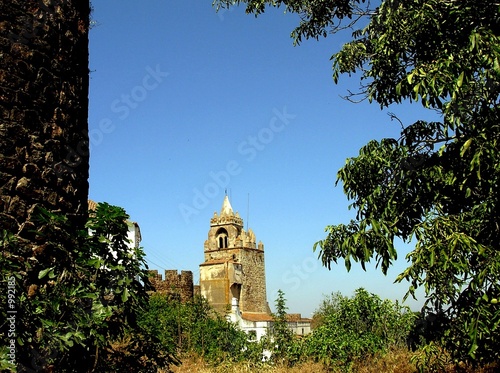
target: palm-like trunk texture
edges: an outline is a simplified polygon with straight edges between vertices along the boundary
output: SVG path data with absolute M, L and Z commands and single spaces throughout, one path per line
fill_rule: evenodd
M 87 209 L 89 153 L 88 138 L 88 36 L 90 7 L 88 0 L 0 0 L 0 229 L 6 229 L 24 239 L 30 240 L 34 226 L 30 216 L 37 205 L 51 211 L 57 211 L 69 217 L 77 228 L 86 220 Z

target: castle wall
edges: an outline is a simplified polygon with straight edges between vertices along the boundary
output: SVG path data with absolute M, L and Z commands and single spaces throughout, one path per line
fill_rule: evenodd
M 266 287 L 264 257 L 264 252 L 257 250 L 242 250 L 240 262 L 241 262 L 243 271 L 243 278 L 241 290 L 240 309 L 244 312 L 260 312 L 267 313 L 268 309 Z
M 227 264 L 226 262 L 222 262 L 216 263 L 212 262 L 200 266 L 200 287 L 201 295 L 206 298 L 209 304 L 218 311 L 225 314 L 229 301 L 229 292 Z
M 234 249 L 217 250 L 205 252 L 209 259 L 208 261 L 200 265 L 200 281 L 201 293 L 214 307 L 217 302 L 217 308 L 225 308 L 231 304 L 231 297 L 235 294 L 231 294 L 230 287 L 232 283 L 237 283 L 241 284 L 241 289 L 239 295 L 239 301 L 240 307 L 243 312 L 258 312 L 269 313 L 267 301 L 264 256 L 264 251 L 255 249 L 243 248 L 232 248 Z M 223 266 L 216 262 L 226 262 L 237 263 L 241 265 L 241 278 L 238 282 L 230 279 L 230 274 L 222 271 Z M 218 304 L 224 302 L 224 307 Z M 213 295 L 217 292 L 219 295 Z
M 183 271 L 179 274 L 177 270 L 165 270 L 165 278 L 163 281 L 161 273 L 160 275 L 157 270 L 150 270 L 150 281 L 156 293 L 177 297 L 184 303 L 193 299 L 194 294 L 193 275 L 192 271 Z

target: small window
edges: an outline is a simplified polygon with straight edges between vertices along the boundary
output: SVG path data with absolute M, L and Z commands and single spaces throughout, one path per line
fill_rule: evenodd
M 228 241 L 227 236 L 225 236 L 221 235 L 220 237 L 219 235 L 218 248 L 220 249 L 227 248 L 228 246 Z
M 217 238 L 216 236 L 217 241 L 217 245 L 219 249 L 223 249 L 228 248 L 228 235 L 226 230 L 222 228 L 217 233 Z

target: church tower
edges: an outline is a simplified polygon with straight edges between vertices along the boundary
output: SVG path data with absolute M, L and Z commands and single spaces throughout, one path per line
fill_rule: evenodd
M 238 300 L 240 311 L 246 313 L 270 313 L 267 301 L 266 290 L 264 256 L 264 246 L 260 241 L 257 245 L 255 235 L 251 229 L 244 230 L 243 222 L 238 213 L 234 213 L 227 196 L 225 196 L 219 216 L 216 211 L 210 221 L 210 229 L 204 245 L 204 261 L 200 266 L 200 292 L 214 308 L 223 313 L 229 310 L 234 298 Z

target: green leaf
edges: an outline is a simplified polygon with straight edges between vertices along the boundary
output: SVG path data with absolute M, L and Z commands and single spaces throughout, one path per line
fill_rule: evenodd
M 407 78 L 408 84 L 410 84 L 411 85 L 413 81 L 413 79 L 415 72 L 411 72 L 413 73 L 408 74 Z
M 463 82 L 465 74 L 463 70 L 462 72 L 459 76 L 457 80 L 457 87 L 460 88 L 462 87 Z
M 472 142 L 473 139 L 471 138 L 467 140 L 463 145 L 461 149 L 460 155 L 462 156 L 460 157 L 463 157 L 465 153 L 470 146 Z
M 46 276 L 49 272 L 53 270 L 53 267 L 51 267 L 40 271 L 38 275 L 38 279 L 41 279 Z
M 127 302 L 127 301 L 129 297 L 129 293 L 127 288 L 125 288 L 121 295 L 121 299 L 123 303 Z

